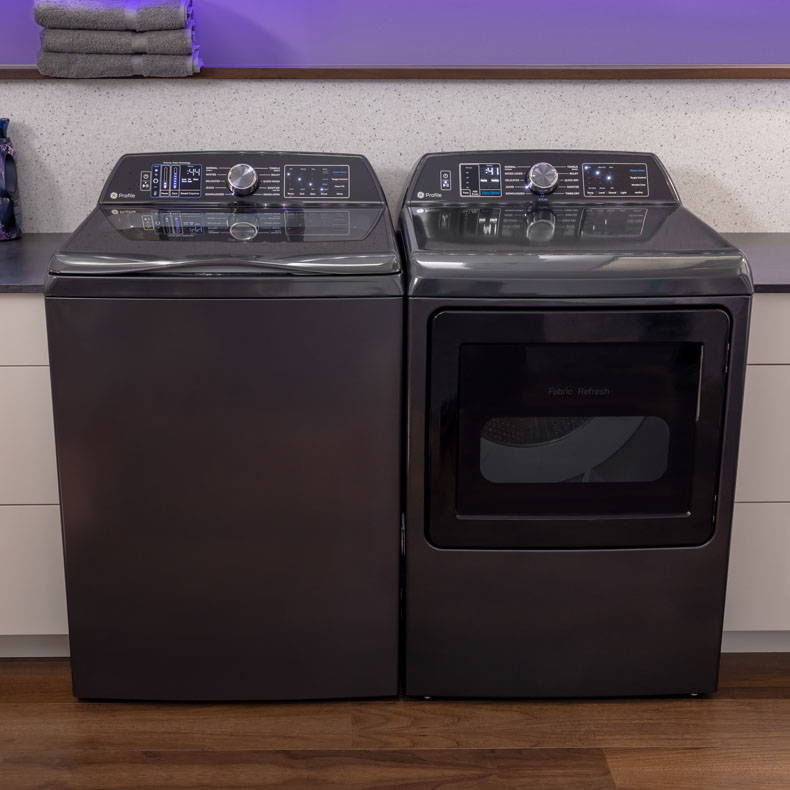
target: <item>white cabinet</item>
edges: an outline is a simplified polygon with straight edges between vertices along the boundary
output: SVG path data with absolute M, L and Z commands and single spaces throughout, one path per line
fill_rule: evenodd
M 1 294 L 0 299 L 0 636 L 29 636 L 65 634 L 67 629 L 63 559 L 54 444 L 54 436 L 43 297 L 39 294 Z
M 58 504 L 58 495 L 51 396 L 48 367 L 38 366 L 0 367 L 0 505 L 37 504 Z
M 747 374 L 736 492 L 736 502 L 790 502 L 790 365 L 748 365 Z
M 790 293 L 763 293 L 755 296 L 753 300 L 748 357 L 748 364 L 773 365 L 790 364 Z
M 790 294 L 756 294 L 753 304 L 736 498 L 725 620 L 725 631 L 790 631 Z
M 48 355 L 43 296 L 37 294 L 0 294 L 0 366 L 17 365 L 48 365 Z
M 59 506 L 0 506 L 0 635 L 46 635 L 67 633 L 67 626 L 63 561 Z
M 736 504 L 725 617 L 725 630 L 740 631 L 763 631 L 790 630 L 790 504 L 778 503 Z

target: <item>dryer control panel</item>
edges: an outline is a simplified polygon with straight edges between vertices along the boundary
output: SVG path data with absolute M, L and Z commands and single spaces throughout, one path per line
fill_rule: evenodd
M 679 199 L 669 176 L 655 154 L 593 151 L 544 150 L 502 151 L 427 154 L 419 163 L 406 194 L 407 204 L 510 202 L 536 201 L 546 203 L 562 202 L 577 203 L 640 203 L 679 204 Z
M 228 205 L 269 205 L 315 203 L 384 203 L 384 197 L 368 161 L 360 155 L 237 151 L 233 152 L 179 152 L 126 155 L 119 161 L 104 187 L 100 201 L 102 205 L 155 204 L 159 205 L 178 204 L 223 206 Z

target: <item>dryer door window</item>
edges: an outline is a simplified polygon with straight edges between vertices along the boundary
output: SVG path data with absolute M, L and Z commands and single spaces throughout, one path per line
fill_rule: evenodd
M 513 548 L 693 545 L 706 541 L 712 533 L 724 393 L 724 370 L 729 327 L 728 315 L 719 309 L 670 311 L 442 312 L 433 320 L 429 432 L 430 540 L 438 546 Z
M 597 483 L 657 482 L 667 473 L 670 440 L 670 427 L 661 416 L 594 414 L 582 416 L 577 411 L 575 415 L 565 416 L 493 417 L 485 421 L 480 432 L 480 470 L 484 479 L 491 483 Z

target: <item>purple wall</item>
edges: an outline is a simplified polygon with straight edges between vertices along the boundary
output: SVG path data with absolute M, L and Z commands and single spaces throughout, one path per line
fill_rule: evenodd
M 199 42 L 207 66 L 482 65 L 593 64 L 790 64 L 790 0 L 194 0 Z M 0 0 L 0 64 L 33 64 L 38 44 L 38 28 L 32 21 L 32 0 Z

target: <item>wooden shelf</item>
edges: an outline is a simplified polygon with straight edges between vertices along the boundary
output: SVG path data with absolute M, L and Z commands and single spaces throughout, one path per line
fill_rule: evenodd
M 679 79 L 692 80 L 725 79 L 790 79 L 790 64 L 762 65 L 708 65 L 650 66 L 518 66 L 496 67 L 465 66 L 453 67 L 414 66 L 408 67 L 328 67 L 324 68 L 240 67 L 208 67 L 192 78 L 202 79 L 335 80 L 656 80 Z M 51 78 L 42 76 L 34 67 L 0 68 L 0 80 L 46 80 Z

